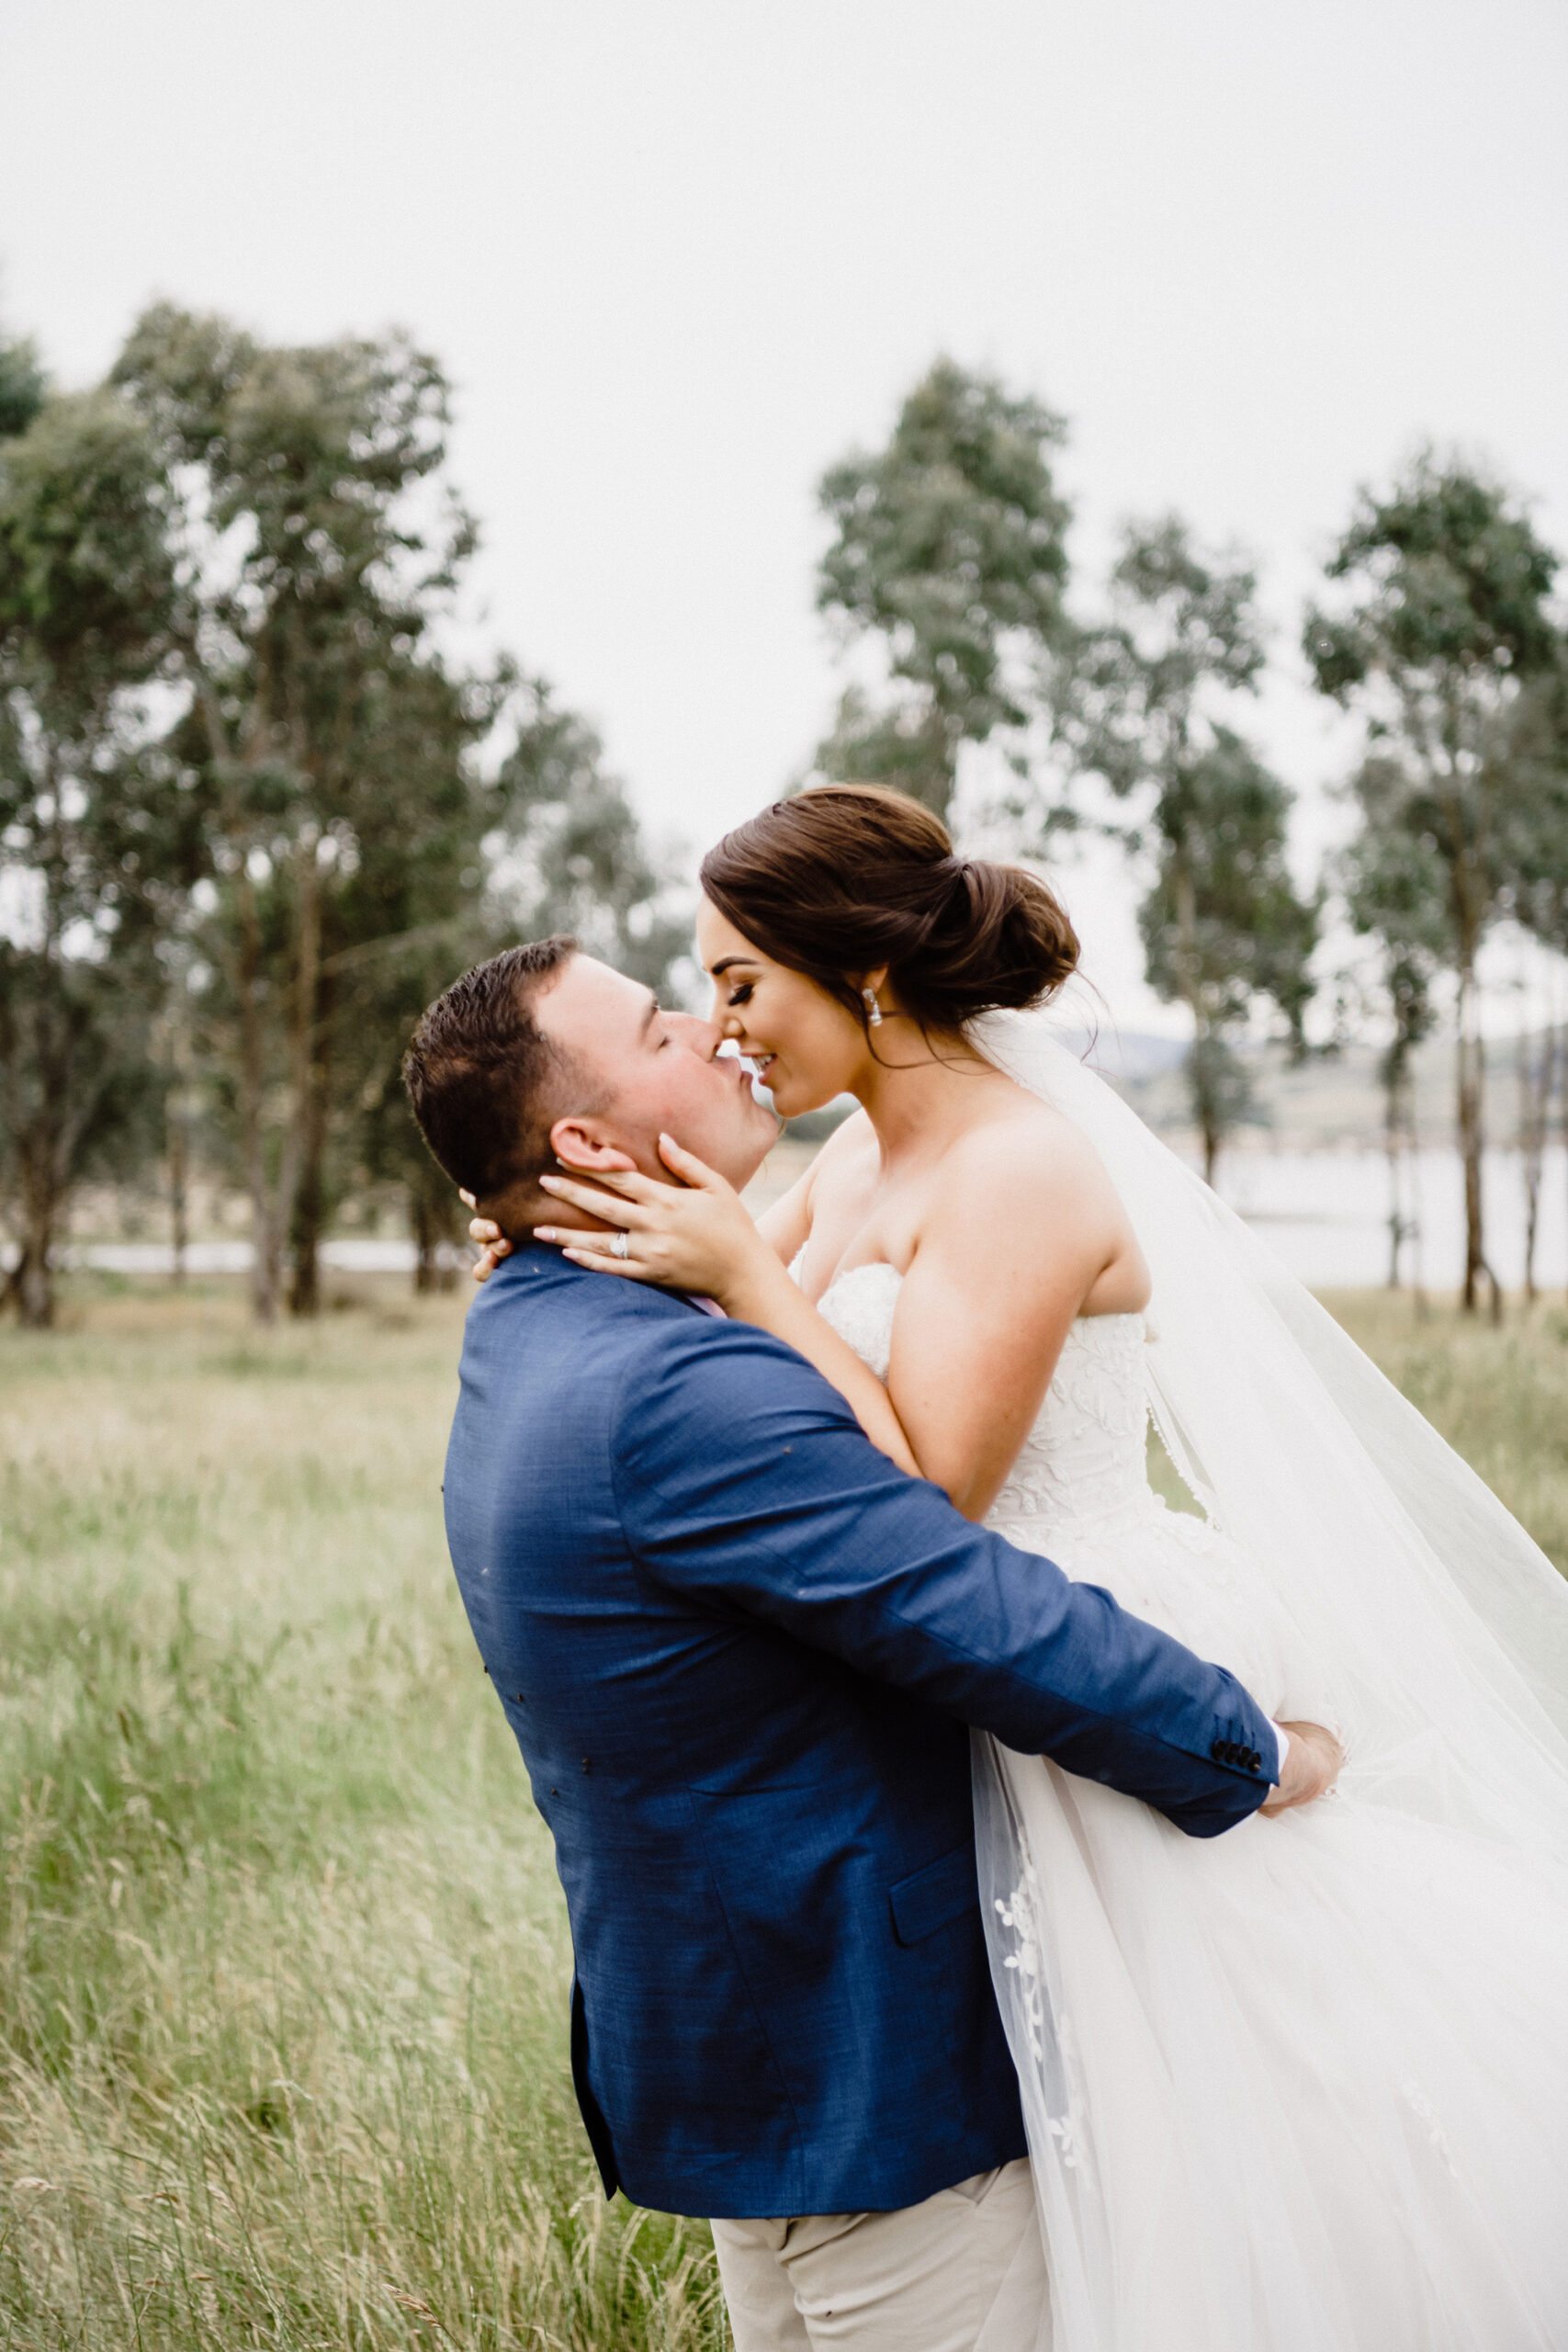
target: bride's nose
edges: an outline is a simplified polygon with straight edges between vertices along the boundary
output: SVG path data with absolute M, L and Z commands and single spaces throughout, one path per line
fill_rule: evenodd
M 716 986 L 710 1022 L 717 1034 L 728 1039 L 737 1038 L 743 1034 L 744 1021 L 740 1013 L 729 1008 L 726 1000 L 726 991 L 721 988 Z

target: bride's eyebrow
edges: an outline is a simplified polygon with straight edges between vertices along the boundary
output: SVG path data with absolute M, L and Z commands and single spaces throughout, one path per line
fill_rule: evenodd
M 717 979 L 733 967 L 750 963 L 753 960 L 741 956 L 731 956 L 720 959 L 709 967 L 710 975 L 713 978 Z

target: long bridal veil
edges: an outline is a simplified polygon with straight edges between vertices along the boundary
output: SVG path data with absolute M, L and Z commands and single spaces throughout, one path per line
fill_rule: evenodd
M 1343 1803 L 1239 1833 L 1266 1853 L 1287 1913 L 1295 1824 L 1311 1845 L 1397 1815 L 1401 1852 L 1426 1844 L 1435 1871 L 1456 1838 L 1479 1873 L 1560 1889 L 1568 1857 L 1568 1586 L 1510 1514 L 1243 1225 L 1056 1036 L 1045 1013 L 988 1014 L 969 1032 L 985 1057 L 1077 1124 L 1096 1147 L 1144 1248 L 1154 1281 L 1146 1363 L 1151 1408 L 1172 1459 L 1250 1588 L 1258 1606 L 1288 1628 L 1289 1689 L 1258 1695 L 1282 1713 L 1332 1722 L 1348 1748 Z M 1190 2332 L 1176 2311 L 1157 2340 L 1125 2326 L 1152 2278 L 1205 2267 L 1204 2227 L 1193 2201 L 1220 2211 L 1209 2255 L 1224 2269 L 1225 2215 L 1246 2215 L 1251 2245 L 1272 2229 L 1257 2182 L 1267 2171 L 1268 2116 L 1257 2116 L 1263 2143 L 1231 2152 L 1195 2138 L 1190 2106 L 1207 2068 L 1220 2109 L 1233 2091 L 1225 2020 L 1207 2017 L 1212 1989 L 1174 1925 L 1147 1980 L 1172 1989 L 1180 2030 L 1154 2030 L 1125 1969 L 1083 1970 L 1082 1951 L 1112 1908 L 1104 1881 L 1119 1849 L 1096 1847 L 1084 1810 L 1105 1793 L 1064 1792 L 1061 1836 L 1024 1812 L 1015 1758 L 976 1742 L 977 1839 L 998 1989 L 1024 2087 L 1059 2325 L 1071 2352 L 1115 2352 L 1145 2341 L 1217 2347 L 1258 2326 L 1258 2288 L 1193 2285 Z M 1360 2343 L 1351 2321 L 1311 2313 L 1313 2262 L 1303 2256 L 1300 2316 L 1270 2322 L 1269 2345 Z M 1150 1821 L 1138 1871 L 1202 1875 L 1210 1853 Z M 1085 2103 L 1077 2051 L 1090 2000 L 1096 2033 L 1125 2056 Z M 1300 2052 L 1303 2100 L 1320 2099 L 1336 2059 Z M 1076 1978 L 1061 1934 L 1064 1909 L 1081 1897 Z M 1114 2102 L 1121 2084 L 1136 2085 L 1137 2111 L 1119 2133 Z M 1097 2136 L 1122 2151 L 1113 2198 Z M 1221 2176 L 1231 2159 L 1254 2172 L 1227 2188 Z M 1414 2082 L 1405 2087 L 1418 2126 L 1425 2095 Z M 1194 2063 L 1176 2082 L 1171 2047 Z M 1196 2147 L 1207 2177 L 1196 2186 L 1190 2177 Z

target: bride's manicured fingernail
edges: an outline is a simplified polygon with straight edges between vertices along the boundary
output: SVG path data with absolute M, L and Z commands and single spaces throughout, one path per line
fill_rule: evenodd
M 553 1193 L 561 1189 L 562 1180 L 545 1173 L 538 1180 L 541 1188 Z
M 559 1238 L 557 1229 L 547 1227 L 537 1227 L 533 1229 L 535 1238 L 547 1242 L 554 1242 Z

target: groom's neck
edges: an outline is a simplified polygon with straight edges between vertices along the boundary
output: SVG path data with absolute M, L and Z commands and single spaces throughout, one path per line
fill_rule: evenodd
M 489 1200 L 479 1200 L 477 1213 L 494 1221 L 513 1247 L 521 1247 L 532 1238 L 533 1227 L 544 1224 L 561 1230 L 599 1231 L 605 1229 L 602 1222 L 566 1202 L 542 1192 L 536 1180 L 527 1179 Z M 594 1180 L 592 1172 L 558 1164 L 550 1170 L 591 1185 Z M 666 1182 L 671 1181 L 668 1171 L 660 1170 Z

